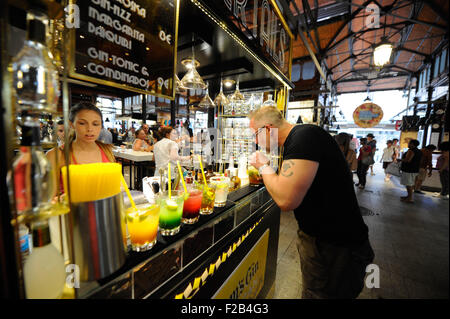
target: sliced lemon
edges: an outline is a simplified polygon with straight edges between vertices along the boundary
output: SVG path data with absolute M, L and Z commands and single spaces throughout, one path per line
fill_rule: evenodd
M 176 210 L 178 208 L 178 204 L 173 200 L 169 199 L 167 201 L 166 199 L 166 204 L 168 209 L 172 210 Z
M 223 189 L 228 187 L 228 185 L 224 183 L 220 184 L 218 184 L 217 187 L 219 189 Z

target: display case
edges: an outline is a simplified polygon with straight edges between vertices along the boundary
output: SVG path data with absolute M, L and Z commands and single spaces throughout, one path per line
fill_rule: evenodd
M 217 163 L 225 165 L 229 164 L 231 160 L 236 164 L 242 158 L 248 159 L 252 153 L 258 150 L 266 155 L 270 159 L 272 167 L 277 167 L 280 157 L 280 152 L 277 147 L 273 147 L 269 151 L 265 149 L 261 149 L 256 143 L 255 134 L 250 127 L 250 122 L 249 115 L 254 111 L 258 110 L 261 106 L 266 105 L 276 106 L 280 104 L 272 100 L 273 91 L 261 91 L 247 92 L 242 94 L 242 100 L 233 99 L 239 91 L 237 87 L 236 91 L 228 96 L 228 103 L 219 108 L 218 121 L 218 125 L 219 135 L 218 139 L 221 144 L 220 153 L 217 157 Z M 282 95 L 279 95 L 280 100 Z

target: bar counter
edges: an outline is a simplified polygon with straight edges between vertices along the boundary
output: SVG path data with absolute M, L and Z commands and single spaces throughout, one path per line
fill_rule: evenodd
M 246 186 L 229 194 L 225 207 L 215 208 L 211 215 L 201 215 L 198 222 L 192 225 L 183 225 L 177 235 L 168 237 L 158 234 L 158 241 L 152 249 L 146 252 L 129 252 L 125 263 L 120 269 L 110 276 L 94 282 L 82 282 L 77 298 L 107 299 L 114 298 L 131 299 L 154 298 L 172 299 L 211 298 L 265 298 L 275 279 L 280 217 L 280 210 L 268 193 L 264 186 Z

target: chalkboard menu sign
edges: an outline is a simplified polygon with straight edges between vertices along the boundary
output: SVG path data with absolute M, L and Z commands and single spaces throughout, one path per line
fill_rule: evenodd
M 71 68 L 70 73 L 71 77 L 120 88 L 145 94 L 150 94 L 166 98 L 173 99 L 175 94 L 173 78 L 175 73 L 178 23 L 179 0 L 79 0 L 71 4 L 75 18 L 79 18 L 79 23 L 74 23 L 72 37 Z
M 256 52 L 265 57 L 283 74 L 290 80 L 291 76 L 291 65 L 292 55 L 293 35 L 282 15 L 275 0 L 207 0 L 209 1 L 202 0 L 205 6 L 210 7 L 218 15 L 229 24 L 233 23 L 243 35 L 252 45 Z

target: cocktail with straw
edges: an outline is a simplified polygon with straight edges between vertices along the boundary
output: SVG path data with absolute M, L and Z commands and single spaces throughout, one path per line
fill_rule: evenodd
M 146 251 L 152 248 L 157 243 L 157 235 L 159 220 L 159 205 L 153 205 L 147 204 L 136 206 L 125 181 L 122 175 L 122 184 L 132 205 L 125 212 L 125 216 L 132 249 L 135 251 Z
M 168 191 L 162 192 L 159 196 L 157 201 L 160 207 L 159 226 L 161 234 L 165 236 L 171 236 L 176 234 L 180 231 L 181 220 L 183 212 L 183 205 L 185 198 L 185 193 L 182 191 L 171 190 L 171 176 L 170 161 L 168 167 Z
M 193 185 L 187 188 L 184 180 L 181 167 L 178 161 L 177 162 L 178 168 L 181 179 L 185 193 L 185 198 L 183 208 L 182 222 L 186 224 L 193 224 L 197 222 L 199 218 L 199 214 L 203 195 L 203 191 L 197 187 Z
M 230 182 L 229 178 L 221 176 L 210 177 L 210 183 L 214 185 L 215 185 L 215 201 L 214 206 L 217 207 L 224 207 L 226 204 L 227 198 L 229 191 Z
M 215 196 L 215 185 L 213 184 L 207 184 L 200 155 L 198 157 L 201 170 L 203 178 L 203 194 L 201 203 L 200 214 L 203 215 L 208 215 L 212 213 L 213 213 L 214 208 Z

